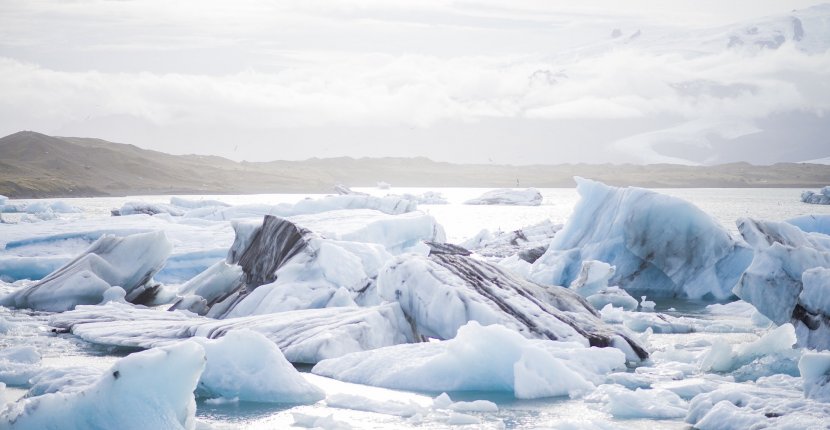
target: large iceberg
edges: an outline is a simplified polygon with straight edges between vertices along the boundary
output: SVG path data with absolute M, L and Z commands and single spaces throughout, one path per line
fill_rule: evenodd
M 195 425 L 195 413 L 196 405 L 193 392 L 205 365 L 205 352 L 201 346 L 191 341 L 171 346 L 133 354 L 120 360 L 94 383 L 80 390 L 68 392 L 55 392 L 7 404 L 0 414 L 0 427 L 12 430 L 61 428 L 66 430 L 117 427 L 121 429 L 193 429 Z
M 557 233 L 546 253 L 534 263 L 529 276 L 537 282 L 552 285 L 568 285 L 576 279 L 584 260 L 598 260 L 614 265 L 616 270 L 610 282 L 635 295 L 644 294 L 655 297 L 674 297 L 724 299 L 732 295 L 732 288 L 752 259 L 752 251 L 741 242 L 736 240 L 716 220 L 690 203 L 677 198 L 636 187 L 618 188 L 583 178 L 576 178 L 581 199 L 563 229 Z
M 235 222 L 236 237 L 225 262 L 219 262 L 186 284 L 181 291 L 183 297 L 173 305 L 173 309 L 185 309 L 217 318 L 241 316 L 349 304 L 373 305 L 379 303 L 373 289 L 377 272 L 392 256 L 387 250 L 398 252 L 419 245 L 421 240 L 443 240 L 444 232 L 431 216 L 418 213 L 390 216 L 373 212 L 355 211 L 354 215 L 336 211 L 320 215 L 295 217 L 290 220 L 267 215 L 261 223 Z M 303 225 L 332 233 L 327 234 L 341 240 L 327 238 L 304 227 Z
M 158 231 L 119 237 L 106 235 L 99 238 L 84 253 L 35 284 L 16 290 L 0 299 L 0 305 L 9 307 L 24 308 L 51 311 L 66 311 L 83 304 L 96 304 L 102 301 L 104 292 L 112 287 L 120 287 L 125 291 L 127 300 L 136 303 L 145 303 L 151 301 L 159 288 L 152 280 L 153 275 L 161 269 L 172 249 L 172 245 L 167 239 L 164 232 Z
M 146 348 L 169 345 L 191 337 L 220 338 L 233 330 L 246 329 L 262 334 L 276 344 L 288 360 L 295 363 L 315 363 L 323 359 L 337 357 L 349 353 L 416 341 L 411 327 L 397 302 L 371 307 L 337 307 L 294 311 L 219 320 L 197 316 L 179 311 L 168 312 L 134 307 L 126 304 L 110 303 L 102 306 L 80 306 L 74 310 L 51 316 L 49 323 L 59 331 L 69 331 L 84 340 L 96 344 Z
M 801 194 L 801 201 L 805 203 L 814 204 L 830 205 L 830 186 L 823 187 L 818 193 L 809 190 L 805 191 Z
M 508 391 L 518 398 L 535 398 L 557 396 L 579 396 L 590 391 L 612 371 L 625 369 L 625 355 L 616 349 L 587 347 L 579 343 L 559 342 L 527 339 L 514 331 L 498 325 L 483 326 L 473 321 L 459 328 L 456 338 L 445 341 L 393 346 L 367 352 L 349 354 L 338 358 L 321 361 L 312 369 L 313 373 L 345 381 L 389 388 L 432 392 L 451 391 Z
M 755 306 L 761 313 L 777 324 L 791 323 L 795 326 L 800 346 L 822 349 L 830 349 L 830 275 L 830 251 L 830 236 L 817 233 L 808 233 L 788 223 L 742 219 L 738 221 L 738 227 L 745 240 L 756 249 L 754 259 L 734 289 L 736 295 Z
M 541 205 L 543 197 L 537 189 L 531 188 L 517 190 L 508 188 L 502 188 L 489 191 L 476 198 L 465 201 L 464 204 L 471 205 L 507 205 L 530 206 L 537 206 Z
M 378 276 L 377 287 L 378 293 L 383 299 L 398 302 L 420 335 L 433 338 L 448 339 L 455 337 L 459 328 L 471 321 L 476 321 L 482 324 L 499 324 L 514 330 L 530 338 L 571 341 L 588 346 L 614 346 L 624 351 L 631 360 L 644 359 L 648 354 L 642 347 L 623 331 L 615 329 L 601 321 L 596 310 L 577 294 L 563 287 L 544 287 L 504 270 L 493 264 L 458 254 L 432 252 L 429 256 L 409 254 L 401 256 L 385 266 Z

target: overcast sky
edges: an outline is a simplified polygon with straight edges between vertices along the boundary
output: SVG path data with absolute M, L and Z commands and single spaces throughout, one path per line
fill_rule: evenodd
M 0 5 L 0 136 L 28 129 L 52 135 L 96 137 L 167 152 L 210 154 L 253 161 L 342 156 L 426 156 L 440 161 L 513 164 L 583 162 L 696 163 L 800 161 L 830 156 L 830 53 L 830 6 L 812 7 L 816 1 L 745 0 L 647 1 L 346 0 L 338 1 L 1 0 Z

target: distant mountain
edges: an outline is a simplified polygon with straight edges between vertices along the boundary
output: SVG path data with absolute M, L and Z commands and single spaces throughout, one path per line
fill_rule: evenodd
M 333 185 L 341 183 L 351 186 L 373 186 L 379 181 L 390 182 L 393 186 L 536 187 L 573 187 L 573 176 L 585 176 L 616 185 L 633 185 L 651 187 L 816 187 L 830 184 L 830 165 L 781 163 L 770 166 L 756 166 L 740 163 L 701 167 L 665 164 L 645 165 L 591 165 L 583 164 L 517 166 L 505 165 L 462 165 L 432 161 L 425 158 L 347 158 L 311 159 L 302 161 L 238 162 L 215 156 L 173 155 L 93 138 L 53 137 L 30 131 L 22 131 L 0 139 L 0 194 L 16 198 L 39 197 L 142 195 L 153 194 L 232 194 L 310 192 L 331 192 Z

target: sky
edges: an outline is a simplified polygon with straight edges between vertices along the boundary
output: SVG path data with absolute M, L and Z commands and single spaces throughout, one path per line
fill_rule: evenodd
M 0 4 L 0 136 L 27 129 L 57 136 L 95 137 L 176 154 L 209 154 L 250 161 L 336 157 L 422 156 L 457 163 L 536 164 L 583 163 L 655 163 L 712 164 L 741 161 L 763 164 L 830 157 L 830 6 L 802 0 L 659 1 L 411 0 L 276 1 L 158 0 L 3 0 Z

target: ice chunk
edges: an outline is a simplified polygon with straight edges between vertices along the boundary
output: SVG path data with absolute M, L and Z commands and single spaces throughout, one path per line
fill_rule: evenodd
M 119 209 L 113 209 L 110 213 L 114 216 L 124 216 L 142 214 L 151 216 L 161 214 L 168 214 L 172 216 L 183 216 L 186 211 L 185 209 L 161 203 L 153 203 L 136 201 L 125 202 Z
M 583 260 L 598 260 L 614 265 L 617 269 L 609 282 L 613 285 L 618 285 L 630 293 L 645 294 L 655 297 L 726 298 L 732 295 L 731 290 L 752 258 L 751 250 L 736 240 L 713 218 L 688 202 L 641 188 L 617 188 L 577 177 L 578 191 L 581 197 L 566 225 L 554 238 L 547 252 L 534 263 L 531 273 L 532 280 L 551 285 L 569 285 L 578 275 Z
M 600 404 L 599 408 L 617 418 L 639 418 L 660 419 L 681 418 L 686 416 L 688 403 L 679 396 L 671 391 L 660 389 L 646 389 L 638 388 L 633 391 L 619 385 L 606 385 L 600 386 L 586 398 L 587 402 Z
M 211 207 L 230 207 L 231 205 L 217 200 L 203 199 L 196 200 L 173 196 L 170 199 L 170 204 L 181 208 L 194 209 L 198 208 Z
M 0 382 L 10 385 L 25 385 L 29 379 L 36 375 L 40 365 L 41 360 L 41 356 L 35 347 L 27 345 L 28 346 L 18 346 L 6 347 L 0 351 Z
M 326 398 L 326 404 L 331 407 L 348 409 L 378 413 L 402 417 L 411 417 L 424 411 L 424 408 L 413 402 L 405 403 L 393 400 L 381 401 L 357 395 L 340 393 L 331 395 Z
M 286 359 L 274 343 L 260 333 L 248 330 L 232 330 L 219 339 L 212 340 L 193 338 L 204 347 L 207 361 L 206 367 L 200 378 L 196 393 L 206 397 L 234 398 L 244 401 L 276 403 L 313 403 L 324 398 L 324 393 L 320 389 L 306 381 Z
M 830 316 L 826 311 L 825 289 L 826 271 L 815 270 L 805 276 L 809 285 L 805 293 L 803 277 L 808 270 L 814 268 L 830 268 L 830 236 L 817 233 L 807 233 L 788 223 L 739 219 L 738 227 L 744 237 L 755 249 L 754 259 L 733 290 L 737 296 L 755 306 L 762 314 L 777 324 L 791 323 L 795 326 L 800 345 L 818 349 L 830 349 L 830 325 L 827 321 Z M 807 301 L 802 303 L 802 293 Z
M 712 392 L 700 394 L 692 399 L 689 404 L 689 411 L 685 420 L 697 429 L 706 430 L 742 430 L 750 428 L 788 429 L 818 429 L 827 427 L 827 418 L 830 414 L 830 404 L 818 402 L 805 398 L 800 389 L 786 386 L 768 385 L 759 380 L 759 383 L 725 384 Z
M 785 324 L 770 331 L 754 342 L 746 343 L 734 346 L 719 339 L 715 340 L 709 353 L 704 356 L 701 363 L 701 368 L 705 371 L 711 371 L 726 372 L 734 370 L 761 357 L 775 354 L 792 356 L 798 352 L 792 349 L 796 342 L 796 335 L 794 327 L 790 324 Z
M 244 218 L 259 218 L 266 215 L 286 217 L 309 214 L 316 214 L 334 210 L 351 209 L 369 209 L 393 215 L 416 211 L 418 203 L 398 197 L 378 197 L 363 195 L 350 194 L 348 195 L 335 195 L 314 199 L 305 199 L 293 204 L 266 205 L 262 204 L 240 205 L 225 208 L 213 207 L 194 209 L 187 212 L 184 217 L 200 218 L 210 220 L 228 220 Z
M 0 413 L 0 426 L 11 430 L 56 428 L 69 429 L 110 428 L 115 422 L 120 429 L 193 429 L 195 425 L 195 402 L 193 391 L 205 365 L 205 356 L 203 348 L 194 342 L 184 342 L 172 346 L 136 353 L 121 359 L 95 383 L 80 391 L 65 393 L 58 392 L 21 400 L 5 407 Z
M 40 281 L 28 287 L 22 288 L 0 298 L 0 305 L 11 307 L 24 308 L 52 311 L 65 311 L 82 304 L 96 304 L 102 302 L 104 292 L 113 286 L 119 286 L 127 293 L 126 299 L 135 303 L 144 303 L 152 299 L 157 287 L 152 282 L 152 276 L 160 270 L 173 247 L 162 231 L 131 235 L 126 237 L 102 236 L 81 255 Z
M 802 282 L 803 288 L 798 298 L 798 302 L 808 313 L 830 316 L 830 268 L 813 268 L 803 272 L 802 277 Z
M 793 225 L 806 232 L 812 232 L 826 234 L 830 235 L 830 215 L 818 215 L 814 214 L 812 215 L 806 215 L 789 219 L 786 222 Z
M 415 341 L 409 324 L 397 303 L 365 308 L 345 307 L 295 311 L 220 320 L 201 317 L 177 311 L 170 312 L 139 308 L 115 303 L 110 303 L 104 306 L 81 306 L 72 311 L 54 315 L 49 320 L 50 325 L 62 329 L 67 329 L 84 340 L 97 344 L 147 348 L 166 345 L 194 336 L 216 339 L 223 336 L 232 330 L 247 329 L 263 334 L 277 345 L 288 360 L 297 363 L 315 363 L 326 358 L 337 357 L 349 353 Z
M 378 274 L 378 293 L 383 299 L 399 303 L 420 334 L 428 337 L 447 339 L 455 337 L 457 330 L 469 321 L 477 321 L 483 324 L 499 324 L 517 331 L 530 338 L 577 341 L 585 345 L 614 346 L 622 349 L 633 360 L 645 358 L 648 353 L 624 333 L 603 323 L 596 311 L 576 293 L 561 287 L 544 287 L 514 275 L 492 264 L 461 255 L 432 254 L 427 257 L 416 255 L 404 255 L 390 263 Z
M 798 366 L 801 376 L 804 382 L 803 390 L 806 397 L 819 401 L 830 403 L 830 352 L 805 352 L 799 361 Z
M 507 391 L 519 398 L 532 398 L 582 394 L 593 388 L 593 381 L 599 381 L 610 371 L 625 368 L 625 355 L 618 350 L 607 348 L 587 348 L 578 344 L 526 339 L 514 331 L 498 325 L 482 326 L 473 321 L 459 329 L 456 338 L 446 341 L 401 345 L 383 348 L 368 352 L 349 354 L 339 358 L 321 361 L 312 369 L 313 373 L 345 381 L 389 388 L 431 392 L 442 391 Z M 439 400 L 438 405 L 447 403 Z
M 614 286 L 605 288 L 595 294 L 591 295 L 585 298 L 591 305 L 598 309 L 602 309 L 608 304 L 627 310 L 636 310 L 638 305 L 637 301 L 626 292 L 618 287 Z
M 541 193 L 536 188 L 518 189 L 503 188 L 489 191 L 477 198 L 466 201 L 464 204 L 471 205 L 509 205 L 532 206 L 537 206 L 541 205 L 543 199 Z
M 502 258 L 518 254 L 518 257 L 527 262 L 532 263 L 542 255 L 557 232 L 562 228 L 562 224 L 556 224 L 549 220 L 544 220 L 536 224 L 524 227 L 515 231 L 491 233 L 487 230 L 483 230 L 475 236 L 460 244 L 464 248 L 472 250 L 478 254 L 487 257 L 498 257 Z
M 821 189 L 818 193 L 808 190 L 804 191 L 801 195 L 801 201 L 805 203 L 813 204 L 830 205 L 830 186 L 826 186 Z

